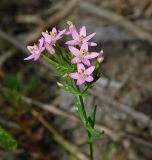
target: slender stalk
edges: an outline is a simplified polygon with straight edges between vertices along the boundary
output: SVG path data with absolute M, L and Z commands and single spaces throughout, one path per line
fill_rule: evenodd
M 90 150 L 90 160 L 93 160 L 93 143 L 91 143 L 89 144 Z
M 92 139 L 89 143 L 90 156 L 89 154 L 89 156 L 90 160 L 93 160 L 93 143 Z M 81 96 L 79 96 L 80 101 L 83 111 L 85 118 L 86 120 L 87 118 L 87 117 L 84 104 L 83 99 L 83 97 Z M 87 131 L 88 135 L 89 140 L 91 137 L 90 133 Z
M 87 115 L 85 109 L 83 98 L 82 96 L 79 96 L 79 98 L 82 108 L 82 110 L 86 120 L 87 120 Z M 93 160 L 93 143 L 92 139 L 89 143 L 89 147 L 90 153 L 89 152 L 90 155 L 89 156 L 90 160 Z M 91 136 L 89 132 L 87 130 L 88 136 L 88 138 L 91 139 Z M 78 86 L 78 88 L 79 88 L 79 87 Z
M 81 105 L 83 113 L 84 116 L 86 121 L 87 121 L 87 115 L 85 109 L 84 102 L 83 101 L 83 97 L 81 96 L 79 96 L 79 98 Z
M 90 143 L 89 141 L 89 145 L 90 155 L 89 156 L 90 160 L 93 160 L 93 142 L 92 139 Z M 89 132 L 88 133 L 88 137 L 91 138 L 91 136 Z

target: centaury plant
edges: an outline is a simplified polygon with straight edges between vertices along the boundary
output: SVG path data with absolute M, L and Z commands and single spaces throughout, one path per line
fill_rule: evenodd
M 64 90 L 72 94 L 76 109 L 84 127 L 88 135 L 87 143 L 90 149 L 90 160 L 93 160 L 93 139 L 99 137 L 104 133 L 98 131 L 94 128 L 96 111 L 97 106 L 95 104 L 92 108 L 91 113 L 87 115 L 85 106 L 84 101 L 89 95 L 88 93 L 88 89 L 92 88 L 94 83 L 99 79 L 101 75 L 100 70 L 101 63 L 104 58 L 102 49 L 100 52 L 90 51 L 90 47 L 97 46 L 95 42 L 90 41 L 92 37 L 94 37 L 96 33 L 94 33 L 87 35 L 85 26 L 78 28 L 70 22 L 68 22 L 69 27 L 61 31 L 57 30 L 55 27 L 50 31 L 42 32 L 42 37 L 39 39 L 38 44 L 34 44 L 33 46 L 26 46 L 31 53 L 32 54 L 23 60 L 32 60 L 37 61 L 40 57 L 42 58 L 51 65 L 57 70 L 57 74 L 64 79 L 64 83 L 57 83 L 58 86 Z M 66 51 L 59 45 L 58 40 L 65 36 L 71 36 L 73 40 L 66 41 L 65 46 L 69 49 Z M 45 54 L 45 49 L 49 53 Z

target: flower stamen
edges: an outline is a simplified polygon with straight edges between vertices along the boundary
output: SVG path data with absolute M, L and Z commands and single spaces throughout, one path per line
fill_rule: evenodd
M 82 58 L 89 53 L 88 52 L 88 51 L 84 49 L 83 49 L 81 50 L 80 51 L 80 57 L 82 57 Z

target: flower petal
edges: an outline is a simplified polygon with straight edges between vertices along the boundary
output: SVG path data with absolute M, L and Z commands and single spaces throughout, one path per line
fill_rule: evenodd
M 71 33 L 72 32 L 68 29 L 67 28 L 64 34 L 66 35 L 70 35 Z
M 85 78 L 85 81 L 90 82 L 92 82 L 94 80 L 92 76 L 89 76 Z
M 43 46 L 44 42 L 44 37 L 41 37 L 39 40 L 39 48 L 40 50 Z
M 52 38 L 50 35 L 45 32 L 42 32 L 42 34 L 44 38 L 45 42 L 50 43 L 51 43 L 53 39 Z
M 70 40 L 68 41 L 64 44 L 71 45 L 77 45 L 79 43 L 75 40 Z
M 85 56 L 84 58 L 88 59 L 92 59 L 98 57 L 99 55 L 99 53 L 95 52 L 91 52 L 91 53 Z
M 85 79 L 81 78 L 77 80 L 77 85 L 82 85 L 85 81 Z
M 80 77 L 79 73 L 77 72 L 73 73 L 70 73 L 69 76 L 74 79 L 79 79 Z
M 88 44 L 87 43 L 83 43 L 80 50 L 84 50 L 88 51 Z
M 85 37 L 84 40 L 86 42 L 91 39 L 91 38 L 95 36 L 96 33 L 95 32 Z
M 74 54 L 75 56 L 79 56 L 80 52 L 78 49 L 72 46 L 67 47 L 69 48 L 70 52 Z
M 86 65 L 86 66 L 90 66 L 91 64 L 89 60 L 87 59 L 82 59 L 82 63 Z
M 45 49 L 45 47 L 41 47 L 43 48 L 39 49 L 39 52 L 43 52 Z
M 51 54 L 54 54 L 55 52 L 54 48 L 49 44 L 47 43 L 45 43 L 46 50 Z
M 93 42 L 88 42 L 88 46 L 97 46 L 97 43 Z
M 80 35 L 81 35 L 85 37 L 86 37 L 86 27 L 84 25 L 80 30 Z
M 79 40 L 79 35 L 77 31 L 75 31 L 77 30 L 73 28 L 71 31 L 72 37 L 74 40 Z
M 40 55 L 41 54 L 35 54 L 34 57 L 34 61 L 37 61 L 39 59 Z
M 77 66 L 78 73 L 79 71 L 81 74 L 82 70 L 85 70 L 85 68 L 83 64 L 81 63 L 80 62 Z
M 60 30 L 56 37 L 57 40 L 62 38 L 64 33 L 66 32 L 66 29 L 65 29 L 61 31 Z
M 88 75 L 93 74 L 91 73 L 95 70 L 95 66 L 92 66 L 90 67 L 83 72 Z
M 74 57 L 71 61 L 71 63 L 76 64 L 81 62 L 81 59 L 78 57 Z
M 30 60 L 34 58 L 34 54 L 31 55 L 26 58 L 23 59 L 25 60 Z
M 56 34 L 57 34 L 57 29 L 54 27 L 53 26 L 52 32 Z
M 33 49 L 33 46 L 27 46 L 27 48 L 31 53 Z

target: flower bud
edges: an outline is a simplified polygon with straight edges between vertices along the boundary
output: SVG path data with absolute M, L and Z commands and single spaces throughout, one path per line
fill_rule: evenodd
M 74 24 L 70 21 L 69 21 L 66 23 L 70 26 L 72 26 Z
M 102 63 L 104 59 L 104 55 L 103 50 L 101 50 L 99 56 L 97 57 L 97 61 L 100 63 Z
M 57 84 L 59 87 L 63 87 L 63 84 L 59 82 L 57 82 Z
M 74 24 L 70 21 L 68 21 L 67 24 L 69 25 L 69 29 L 75 29 L 76 28 Z

